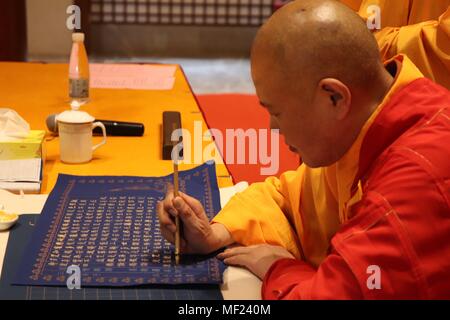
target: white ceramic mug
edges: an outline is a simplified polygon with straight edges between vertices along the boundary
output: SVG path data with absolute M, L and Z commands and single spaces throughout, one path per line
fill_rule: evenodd
M 69 163 L 83 163 L 91 161 L 93 153 L 95 150 L 106 143 L 106 129 L 102 122 L 93 122 L 94 117 L 84 117 L 84 121 L 80 121 L 80 119 L 76 119 L 76 121 L 68 120 L 68 117 L 57 117 L 58 124 L 58 128 L 60 143 L 60 158 L 62 162 Z M 92 146 L 92 132 L 95 127 L 99 127 L 102 129 L 103 139 L 99 144 Z

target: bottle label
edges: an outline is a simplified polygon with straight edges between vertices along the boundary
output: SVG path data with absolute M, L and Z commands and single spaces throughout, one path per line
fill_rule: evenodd
M 69 79 L 69 96 L 72 98 L 88 98 L 89 96 L 89 80 L 87 79 Z

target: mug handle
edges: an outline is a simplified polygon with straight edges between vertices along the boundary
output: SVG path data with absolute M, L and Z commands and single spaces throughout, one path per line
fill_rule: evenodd
M 106 143 L 106 129 L 103 123 L 101 122 L 94 122 L 92 125 L 92 130 L 97 127 L 100 127 L 102 129 L 103 139 L 99 144 L 95 145 L 92 147 L 92 151 L 94 151 L 98 148 Z

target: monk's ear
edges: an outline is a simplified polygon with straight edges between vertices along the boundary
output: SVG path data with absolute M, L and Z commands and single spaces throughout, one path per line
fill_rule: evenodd
M 318 86 L 320 94 L 327 105 L 329 105 L 336 120 L 341 120 L 345 118 L 348 114 L 350 110 L 351 102 L 351 95 L 350 91 L 346 85 L 340 81 L 336 79 L 330 78 L 325 78 L 320 81 Z

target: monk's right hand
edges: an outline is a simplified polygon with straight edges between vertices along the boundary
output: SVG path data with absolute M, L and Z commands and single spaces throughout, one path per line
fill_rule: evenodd
M 181 252 L 187 254 L 207 254 L 216 250 L 233 242 L 231 236 L 224 226 L 218 223 L 211 225 L 202 205 L 198 200 L 186 194 L 180 192 L 178 197 L 174 197 L 173 186 L 169 186 L 164 200 L 158 203 L 157 209 L 161 232 L 165 239 L 174 244 L 176 228 L 175 223 L 175 218 L 178 214 L 182 223 L 180 247 Z

